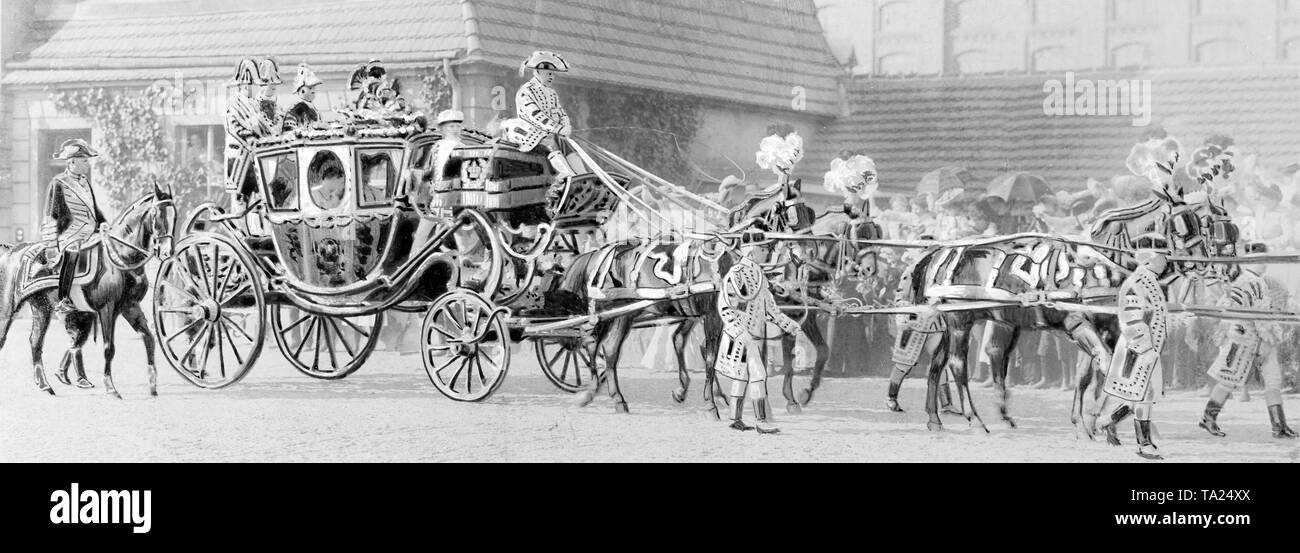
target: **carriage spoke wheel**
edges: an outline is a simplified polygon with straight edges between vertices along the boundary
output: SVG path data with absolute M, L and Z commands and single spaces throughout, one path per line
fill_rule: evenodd
M 153 290 L 154 320 L 160 349 L 170 365 L 186 380 L 201 388 L 218 389 L 232 385 L 244 377 L 260 355 L 265 331 L 265 303 L 262 286 L 253 264 L 229 238 L 211 233 L 197 233 L 183 239 L 172 256 L 162 261 Z
M 456 401 L 480 401 L 490 396 L 503 382 L 509 366 L 509 335 L 505 322 L 506 315 L 477 292 L 461 289 L 443 295 L 426 312 L 421 333 L 422 357 L 425 369 L 432 383 L 442 394 Z
M 575 393 L 590 386 L 592 380 L 590 367 L 593 360 L 596 364 L 598 384 L 603 383 L 606 377 L 606 367 L 603 355 L 593 359 L 596 346 L 581 338 L 571 337 L 556 338 L 552 337 L 539 337 L 534 339 L 534 351 L 544 374 L 555 386 L 566 392 Z
M 310 377 L 328 380 L 341 379 L 356 371 L 366 360 L 375 349 L 381 329 L 383 318 L 382 314 L 353 317 L 334 317 L 303 312 L 287 305 L 277 305 L 271 309 L 272 330 L 281 353 L 296 369 Z

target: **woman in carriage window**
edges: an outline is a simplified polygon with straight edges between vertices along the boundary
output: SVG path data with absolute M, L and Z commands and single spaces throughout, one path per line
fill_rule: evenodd
M 308 173 L 311 199 L 319 207 L 323 209 L 332 209 L 342 204 L 346 188 L 346 175 L 343 165 L 333 153 L 323 152 L 313 160 Z

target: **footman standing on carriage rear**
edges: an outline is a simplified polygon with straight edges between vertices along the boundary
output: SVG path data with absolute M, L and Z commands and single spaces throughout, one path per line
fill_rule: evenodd
M 46 264 L 59 274 L 58 297 L 60 301 L 57 310 L 65 313 L 74 309 L 69 295 L 79 253 L 85 241 L 91 238 L 106 220 L 98 206 L 90 180 L 90 166 L 89 159 L 98 155 L 84 140 L 74 139 L 63 143 L 54 159 L 67 161 L 67 169 L 52 180 L 50 184 L 42 230 L 42 240 L 47 245 L 44 253 Z

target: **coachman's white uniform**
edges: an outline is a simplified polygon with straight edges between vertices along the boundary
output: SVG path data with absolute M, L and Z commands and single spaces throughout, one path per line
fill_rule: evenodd
M 718 296 L 717 306 L 724 323 L 716 371 L 736 381 L 763 382 L 767 376 L 761 353 L 766 326 L 769 322 L 778 326 L 783 332 L 797 336 L 801 331 L 798 323 L 785 315 L 780 311 L 769 289 L 770 284 L 760 265 L 746 257 L 733 267 L 723 278 L 721 292 Z
M 1229 395 L 1244 386 L 1254 369 L 1258 367 L 1264 383 L 1265 402 L 1275 438 L 1295 438 L 1298 434 L 1286 424 L 1282 394 L 1283 380 L 1280 366 L 1276 357 L 1276 345 L 1281 341 L 1282 335 L 1277 323 L 1245 320 L 1234 320 L 1221 323 L 1223 334 L 1219 344 L 1220 350 L 1207 374 L 1217 382 L 1207 403 L 1200 427 L 1217 436 L 1227 435 L 1217 426 L 1217 418 Z M 1232 282 L 1228 292 L 1217 304 L 1222 307 L 1263 309 L 1282 309 L 1286 307 L 1285 295 L 1273 293 L 1269 281 L 1251 270 L 1243 270 Z
M 1157 275 L 1144 265 L 1137 268 L 1120 288 L 1120 314 L 1121 336 L 1115 348 L 1104 392 L 1122 400 L 1139 403 L 1154 403 L 1154 398 L 1159 397 L 1162 380 L 1160 357 L 1168 333 L 1167 320 L 1167 301 Z
M 558 95 L 554 88 L 544 85 L 535 79 L 531 79 L 520 88 L 516 97 L 517 115 L 522 124 L 517 128 L 522 134 L 517 137 L 520 143 L 518 151 L 525 152 L 532 151 L 539 143 L 553 151 L 558 149 L 553 136 L 565 129 L 571 128 L 570 118 L 560 104 Z

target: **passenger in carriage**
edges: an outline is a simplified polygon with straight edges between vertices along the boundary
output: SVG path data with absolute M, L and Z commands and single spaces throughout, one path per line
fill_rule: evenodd
M 437 127 L 442 139 L 437 141 L 433 169 L 434 180 L 444 177 L 443 170 L 453 151 L 463 145 L 462 133 L 464 126 L 464 115 L 461 111 L 448 109 L 439 113 L 436 120 Z
M 235 200 L 237 204 L 247 204 L 258 188 L 251 164 L 243 175 L 235 175 L 236 165 L 241 156 L 250 149 L 253 141 L 272 134 L 271 122 L 263 115 L 261 107 L 254 96 L 253 86 L 262 86 L 263 81 L 258 63 L 254 58 L 244 58 L 239 64 L 230 85 L 237 87 L 236 93 L 229 99 L 225 121 L 226 139 L 226 170 L 228 179 L 237 192 Z
M 260 61 L 258 65 L 258 74 L 261 85 L 257 100 L 261 116 L 267 121 L 269 134 L 278 134 L 283 130 L 284 114 L 279 108 L 277 102 L 277 86 L 282 83 L 278 73 L 278 65 L 273 59 L 267 58 Z
M 313 103 L 316 95 L 316 87 L 323 83 L 305 63 L 298 65 L 297 75 L 295 79 L 295 93 L 300 100 L 284 114 L 284 131 L 308 127 L 320 120 L 320 115 Z
M 527 69 L 533 69 L 533 77 L 520 88 L 516 96 L 517 119 L 509 120 L 502 125 L 507 129 L 507 138 L 519 144 L 519 151 L 528 152 L 540 148 L 539 152 L 546 154 L 556 174 L 557 181 L 562 182 L 576 174 L 560 147 L 558 136 L 568 137 L 572 131 L 571 120 L 559 101 L 558 94 L 553 87 L 556 73 L 569 72 L 569 64 L 560 56 L 552 52 L 536 51 L 521 65 L 520 76 L 524 76 Z
M 462 111 L 449 109 L 439 113 L 436 120 L 438 131 L 442 138 L 434 145 L 432 170 L 416 185 L 419 189 L 415 191 L 414 197 L 417 202 L 427 203 L 432 197 L 432 183 L 443 178 L 446 165 L 455 149 L 463 145 L 462 138 L 464 115 Z M 427 241 L 438 225 L 435 221 L 422 217 L 412 237 L 412 251 L 419 250 Z
M 386 69 L 382 66 L 382 60 L 372 59 L 368 63 L 362 64 L 353 72 L 349 80 L 349 90 L 357 94 L 353 107 L 358 113 L 369 110 L 377 112 L 383 108 L 383 103 L 378 94 L 380 86 L 387 77 Z
M 316 158 L 308 168 L 308 181 L 312 201 L 319 207 L 323 209 L 332 209 L 342 204 L 346 185 L 345 170 L 333 156 Z

